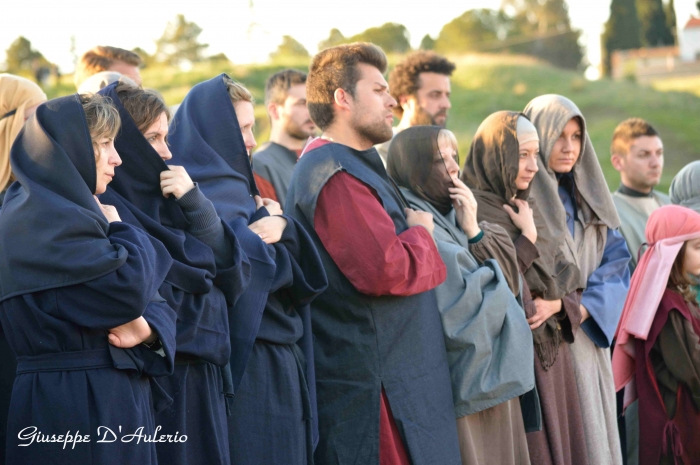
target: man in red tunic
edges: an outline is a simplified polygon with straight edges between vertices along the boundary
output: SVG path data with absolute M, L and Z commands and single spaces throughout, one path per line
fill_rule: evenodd
M 446 271 L 432 236 L 433 227 L 432 214 L 411 210 L 387 175 L 374 145 L 391 139 L 392 110 L 396 103 L 382 74 L 386 69 L 386 56 L 373 44 L 354 43 L 325 50 L 314 58 L 307 82 L 307 97 L 311 117 L 324 134 L 309 145 L 295 170 L 288 193 L 285 211 L 300 221 L 308 229 L 320 252 L 331 286 L 312 305 L 317 376 L 320 440 L 315 456 L 316 463 L 409 464 L 461 464 L 456 433 L 445 348 L 433 289 L 446 279 Z

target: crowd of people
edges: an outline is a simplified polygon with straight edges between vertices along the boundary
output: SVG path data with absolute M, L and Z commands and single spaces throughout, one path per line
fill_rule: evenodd
M 537 96 L 524 108 L 494 112 L 480 124 L 467 155 L 460 156 L 456 135 L 448 129 L 452 62 L 432 52 L 415 52 L 396 65 L 385 80 L 388 59 L 379 47 L 365 42 L 328 48 L 314 56 L 308 73 L 287 69 L 268 78 L 264 100 L 271 124 L 270 140 L 256 152 L 254 98 L 247 88 L 224 73 L 194 86 L 174 112 L 141 78 L 139 55 L 114 47 L 97 47 L 83 55 L 75 74 L 77 94 L 49 100 L 39 86 L 21 77 L 0 73 L 0 460 L 8 464 L 152 464 L 605 465 L 698 464 L 700 454 L 700 160 L 687 165 L 674 179 L 668 196 L 654 189 L 661 177 L 665 154 L 661 134 L 640 117 L 623 120 L 612 135 L 610 158 L 622 181 L 611 195 L 588 133 L 585 116 L 572 100 L 560 95 Z

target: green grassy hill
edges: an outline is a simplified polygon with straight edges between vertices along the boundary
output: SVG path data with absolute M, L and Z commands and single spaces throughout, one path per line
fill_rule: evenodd
M 700 157 L 700 91 L 682 86 L 683 92 L 640 86 L 632 82 L 587 81 L 578 73 L 561 70 L 528 58 L 498 55 L 452 57 L 458 66 L 452 81 L 452 106 L 448 126 L 458 137 L 462 158 L 466 155 L 473 135 L 481 121 L 491 113 L 500 110 L 522 110 L 531 99 L 541 94 L 556 93 L 569 97 L 580 107 L 587 121 L 589 132 L 611 188 L 617 188 L 619 178 L 609 161 L 610 138 L 616 125 L 625 118 L 635 116 L 643 118 L 651 122 L 661 134 L 665 145 L 666 164 L 660 188 L 665 191 L 676 172 L 687 163 Z M 183 72 L 170 68 L 148 68 L 143 70 L 143 85 L 159 90 L 169 104 L 179 103 L 193 85 L 225 71 L 250 88 L 259 103 L 256 107 L 258 144 L 265 143 L 269 129 L 266 113 L 262 105 L 265 78 L 284 67 L 272 65 L 253 65 L 241 66 L 219 61 L 196 64 L 191 71 Z M 50 96 L 64 95 L 74 90 L 67 75 Z M 295 67 L 304 69 L 308 63 L 298 62 Z M 401 57 L 390 57 L 390 62 L 395 63 Z M 671 89 L 681 86 L 666 86 Z

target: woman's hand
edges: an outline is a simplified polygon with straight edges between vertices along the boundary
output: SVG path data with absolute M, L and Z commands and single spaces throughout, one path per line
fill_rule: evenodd
M 560 311 L 562 307 L 562 301 L 560 300 L 549 301 L 538 297 L 533 301 L 537 309 L 535 315 L 527 319 L 530 326 L 531 330 L 537 329 L 539 327 L 548 319 Z
M 170 170 L 166 170 L 160 173 L 160 184 L 163 195 L 167 198 L 171 194 L 175 196 L 176 199 L 179 199 L 188 192 L 195 187 L 193 182 L 183 166 L 170 166 Z
M 271 216 L 278 215 L 282 215 L 283 211 L 280 204 L 272 199 L 266 198 L 262 198 L 256 195 L 255 197 L 256 206 L 256 210 L 265 207 Z
M 109 330 L 108 339 L 109 343 L 119 348 L 131 348 L 139 344 L 144 343 L 150 344 L 156 340 L 157 335 L 142 316 L 132 321 L 117 327 Z
M 522 234 L 525 236 L 534 244 L 537 239 L 537 230 L 534 223 L 533 212 L 530 208 L 529 204 L 525 201 L 520 199 L 514 199 L 513 202 L 518 208 L 519 212 L 516 214 L 512 207 L 508 205 L 503 206 L 510 217 L 514 225 L 520 229 Z
M 453 205 L 455 209 L 457 219 L 462 229 L 467 235 L 469 239 L 476 237 L 481 231 L 478 225 L 477 218 L 477 203 L 470 189 L 458 178 L 454 177 L 452 181 L 455 187 L 450 187 L 449 190 Z
M 93 196 L 97 204 L 108 221 L 109 223 L 116 222 L 121 222 L 120 217 L 115 207 L 110 205 L 102 205 L 97 196 Z
M 249 229 L 255 233 L 267 244 L 277 243 L 281 238 L 283 232 L 287 225 L 287 220 L 281 216 L 267 216 L 249 225 Z
M 580 303 L 581 322 L 582 323 L 590 317 L 590 314 L 586 308 L 581 304 Z

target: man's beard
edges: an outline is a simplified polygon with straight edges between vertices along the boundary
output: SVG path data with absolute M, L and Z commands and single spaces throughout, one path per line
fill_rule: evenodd
M 291 137 L 298 140 L 305 140 L 315 135 L 315 130 L 307 131 L 303 129 L 303 125 L 304 125 L 312 121 L 308 120 L 302 125 L 300 125 L 295 122 L 291 120 L 288 120 L 284 127 L 285 132 Z
M 384 119 L 376 120 L 370 123 L 361 123 L 357 121 L 360 118 L 353 118 L 352 124 L 353 128 L 358 134 L 361 137 L 369 142 L 373 145 L 381 144 L 392 139 L 393 135 L 392 127 L 386 124 Z
M 446 127 L 447 117 L 447 109 L 441 110 L 434 115 L 432 115 L 425 110 L 421 107 L 417 107 L 415 112 L 411 119 L 411 125 L 414 126 L 426 125 L 431 126 L 438 126 L 443 128 Z M 437 123 L 435 119 L 439 116 L 444 116 L 445 118 L 443 123 Z

